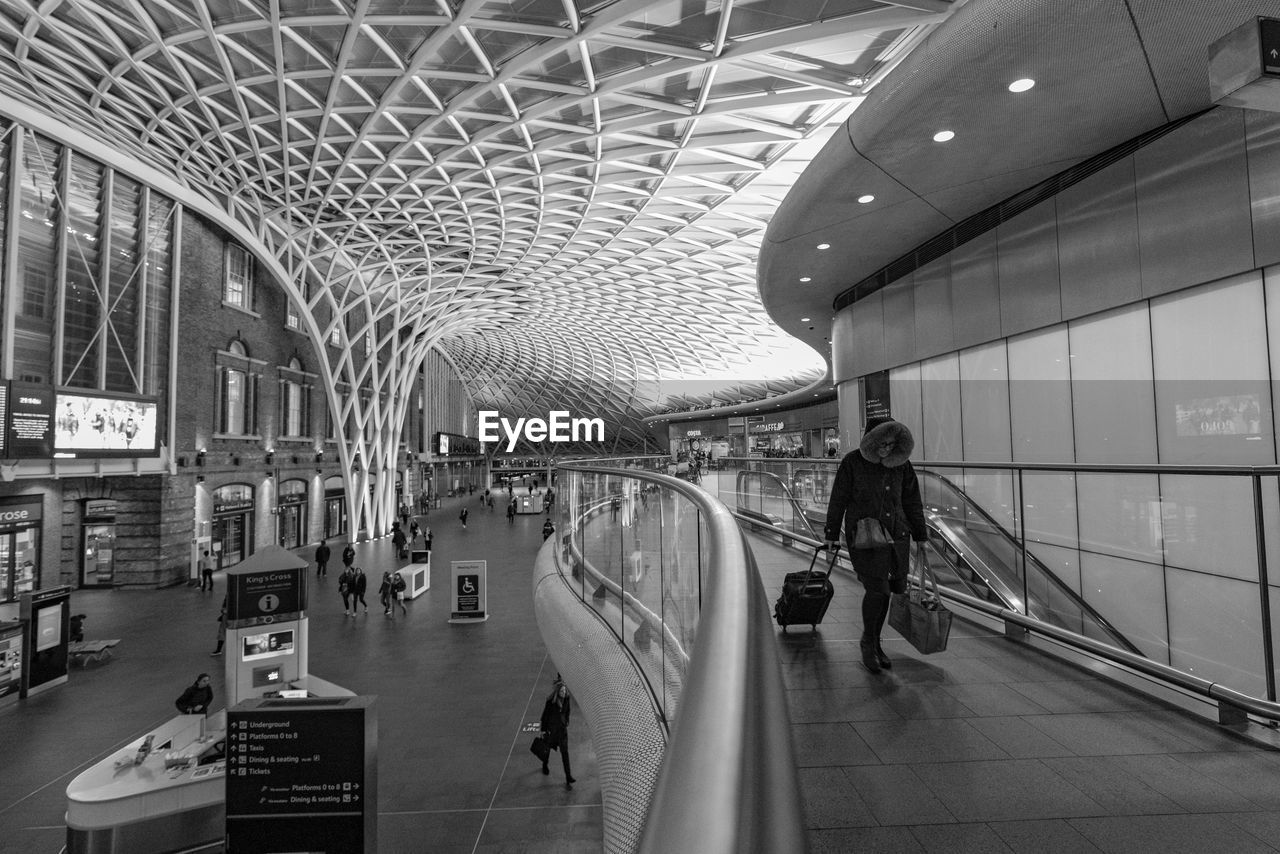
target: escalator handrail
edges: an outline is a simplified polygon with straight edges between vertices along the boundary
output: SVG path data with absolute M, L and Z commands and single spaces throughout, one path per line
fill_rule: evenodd
M 1115 639 L 1120 647 L 1130 653 L 1141 655 L 1141 650 L 1076 592 L 1048 568 L 995 519 L 952 481 L 936 472 L 920 468 L 919 474 L 938 480 L 952 489 L 966 503 L 966 512 L 972 512 L 980 517 L 1018 552 L 1022 553 L 1024 560 L 1034 565 L 1039 576 L 1047 580 L 1055 589 L 1092 618 L 1109 636 Z M 1024 602 L 1028 610 L 1030 603 Z
M 762 470 L 739 470 L 735 487 L 741 487 L 743 474 L 764 475 L 770 477 L 775 480 L 782 491 L 785 501 L 791 506 L 793 515 L 801 519 L 810 534 L 815 533 L 809 520 L 798 501 L 794 496 L 789 487 L 776 473 Z M 742 494 L 741 488 L 735 488 L 735 498 L 740 498 Z M 738 503 L 736 509 L 740 511 L 749 510 Z
M 784 686 L 764 591 L 751 551 L 728 508 L 705 491 L 673 476 L 576 462 L 560 465 L 577 473 L 629 478 L 655 484 L 693 503 L 705 521 L 707 538 L 701 545 L 708 558 L 696 639 L 678 716 L 664 756 L 638 849 L 641 854 L 693 853 L 720 854 L 808 850 Z

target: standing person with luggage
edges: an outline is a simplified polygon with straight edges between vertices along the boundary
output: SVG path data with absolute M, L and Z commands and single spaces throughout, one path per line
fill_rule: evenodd
M 318 578 L 327 576 L 327 564 L 331 555 L 331 551 L 327 544 L 326 540 L 323 539 L 315 551 L 315 558 L 317 566 L 316 574 Z
M 880 635 L 889 610 L 891 593 L 905 593 L 912 540 L 926 542 L 927 531 L 917 476 L 908 459 L 915 442 L 907 426 L 884 416 L 868 419 L 860 445 L 843 458 L 832 486 L 825 528 L 825 538 L 829 547 L 837 547 L 842 525 L 853 568 L 865 590 L 862 606 L 863 630 L 860 645 L 862 662 L 874 674 L 892 665 L 881 646 Z

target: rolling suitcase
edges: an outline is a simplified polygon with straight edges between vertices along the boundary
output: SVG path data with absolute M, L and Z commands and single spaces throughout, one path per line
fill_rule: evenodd
M 788 625 L 809 623 L 816 632 L 816 627 L 822 620 L 833 597 L 834 590 L 829 576 L 839 551 L 838 547 L 832 550 L 831 562 L 826 571 L 814 570 L 818 555 L 823 549 L 817 548 L 808 570 L 788 573 L 785 577 L 781 595 L 775 605 L 775 618 L 785 631 Z

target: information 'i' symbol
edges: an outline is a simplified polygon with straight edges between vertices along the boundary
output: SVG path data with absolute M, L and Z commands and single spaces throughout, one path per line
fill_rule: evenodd
M 272 594 L 266 594 L 259 599 L 259 610 L 263 612 L 271 612 L 275 610 L 279 607 L 280 601 L 276 595 Z

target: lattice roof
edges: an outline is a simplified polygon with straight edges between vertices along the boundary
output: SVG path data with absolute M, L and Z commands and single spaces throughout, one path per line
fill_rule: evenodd
M 381 365 L 363 371 L 342 357 L 323 367 L 331 384 L 369 385 L 402 400 L 406 375 L 429 346 L 439 347 L 458 365 L 478 405 L 520 415 L 563 409 L 606 418 L 622 449 L 644 443 L 637 417 L 659 410 L 671 395 L 696 398 L 680 381 L 715 377 L 744 385 L 742 396 L 793 389 L 822 376 L 823 359 L 796 345 L 765 316 L 756 291 L 755 260 L 766 221 L 822 137 L 953 7 L 943 0 L 722 0 L 718 2 L 523 0 L 500 2 L 88 0 L 0 1 L 0 93 L 53 116 L 214 199 L 293 275 L 289 293 L 313 309 L 309 331 L 322 342 L 336 321 L 348 342 L 374 334 Z M 369 417 L 394 445 L 401 407 L 390 405 Z

